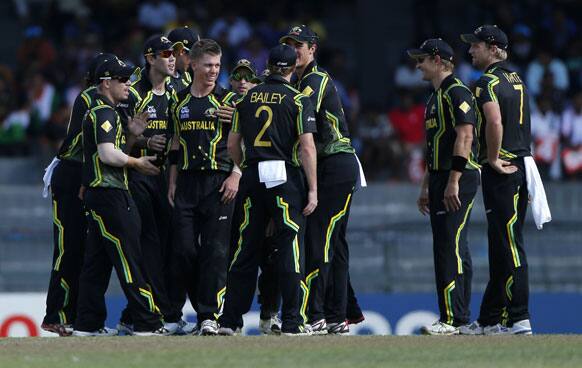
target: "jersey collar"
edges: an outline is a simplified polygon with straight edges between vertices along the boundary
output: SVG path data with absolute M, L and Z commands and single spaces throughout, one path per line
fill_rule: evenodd
M 279 75 L 269 75 L 266 79 L 266 81 L 276 82 L 281 83 L 289 84 L 289 82 L 281 76 Z
M 439 89 L 444 90 L 445 90 L 451 85 L 455 83 L 455 77 L 453 73 L 452 73 L 449 75 L 442 81 L 440 86 Z

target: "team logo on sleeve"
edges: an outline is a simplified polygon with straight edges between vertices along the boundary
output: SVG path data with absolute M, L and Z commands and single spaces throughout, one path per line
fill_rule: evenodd
M 153 119 L 157 118 L 157 114 L 156 110 L 154 106 L 148 105 L 147 109 L 147 113 L 148 113 L 150 119 Z
M 189 119 L 190 115 L 189 107 L 187 106 L 185 106 L 181 108 L 180 113 L 180 119 Z
M 101 128 L 107 133 L 113 128 L 112 124 L 108 121 L 110 120 L 106 120 L 102 125 L 101 123 Z
M 215 118 L 216 116 L 216 108 L 208 108 L 204 113 L 205 116 L 209 118 Z
M 459 109 L 460 109 L 466 114 L 471 108 L 469 104 L 465 101 L 464 101 L 459 105 Z

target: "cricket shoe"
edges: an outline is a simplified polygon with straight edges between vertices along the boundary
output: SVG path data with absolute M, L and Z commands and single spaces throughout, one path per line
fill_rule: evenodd
M 161 327 L 153 331 L 134 331 L 134 335 L 137 336 L 167 336 L 172 335 L 170 331 L 164 327 Z
M 472 323 L 460 326 L 459 327 L 459 333 L 462 335 L 483 335 L 484 333 L 484 329 L 482 325 L 476 320 L 472 322 Z
M 74 330 L 72 334 L 73 336 L 82 337 L 100 337 L 117 336 L 119 332 L 115 329 L 107 327 L 104 327 L 94 331 L 86 331 Z
M 218 323 L 214 320 L 207 319 L 202 322 L 200 326 L 200 330 L 199 335 L 202 336 L 214 336 L 218 335 L 218 329 L 219 331 Z
M 437 320 L 430 326 L 423 326 L 420 330 L 421 334 L 426 335 L 444 336 L 449 335 L 459 335 L 459 329 L 453 326 L 442 322 Z
M 282 335 L 285 336 L 310 336 L 313 334 L 312 331 L 304 326 L 300 325 L 293 329 L 289 330 L 282 330 Z
M 194 333 L 195 330 L 197 330 L 197 325 L 196 323 L 188 322 L 182 319 L 178 322 L 178 323 L 180 330 L 185 334 L 190 334 Z
M 63 337 L 66 336 L 70 336 L 73 332 L 68 330 L 66 325 L 58 324 L 52 324 L 42 323 L 41 326 L 42 329 L 49 332 L 58 334 L 58 335 Z
M 349 326 L 347 321 L 342 321 L 344 322 L 335 323 L 331 323 L 327 324 L 327 333 L 333 335 L 339 335 L 344 336 L 349 335 Z
M 134 334 L 134 330 L 133 325 L 128 323 L 122 322 L 120 321 L 117 325 L 116 327 L 120 335 L 131 336 Z
M 233 330 L 232 328 L 228 327 L 223 327 L 221 326 L 218 331 L 218 335 L 223 336 L 240 336 L 242 333 L 242 331 L 240 327 L 237 327 L 237 328 Z
M 269 319 L 260 319 L 259 324 L 259 329 L 262 334 L 267 335 L 281 335 L 281 327 L 282 323 L 280 319 L 277 314 L 272 314 Z
M 531 324 L 529 319 L 525 319 L 514 323 L 512 327 L 510 329 L 510 333 L 516 335 L 532 335 L 532 331 Z
M 483 329 L 483 334 L 488 336 L 505 335 L 511 334 L 511 330 L 499 323 L 498 324 L 489 326 L 484 326 Z
M 309 326 L 311 326 L 312 334 L 315 335 L 324 335 L 328 334 L 328 326 L 325 319 L 322 319 L 315 321 Z

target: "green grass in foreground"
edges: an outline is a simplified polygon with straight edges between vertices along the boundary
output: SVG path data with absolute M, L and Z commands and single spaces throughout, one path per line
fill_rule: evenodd
M 207 367 L 235 368 L 244 367 L 332 367 L 336 368 L 345 367 L 516 367 L 523 368 L 546 367 L 582 367 L 582 336 L 566 335 L 541 335 L 537 336 L 468 337 L 384 336 L 324 337 L 162 337 L 62 338 L 12 338 L 0 340 L 0 368 L 35 367 L 84 367 Z

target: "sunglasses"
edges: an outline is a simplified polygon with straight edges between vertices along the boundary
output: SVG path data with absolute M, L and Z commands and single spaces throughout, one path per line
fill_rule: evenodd
M 113 77 L 112 79 L 119 81 L 119 82 L 124 84 L 127 83 L 130 79 L 130 77 Z
M 174 55 L 174 51 L 172 50 L 164 50 L 162 51 L 156 53 L 156 54 L 161 57 L 164 58 L 169 58 Z
M 232 74 L 231 77 L 234 81 L 242 81 L 244 78 L 246 81 L 250 81 L 256 78 L 255 74 L 245 73 L 236 72 Z

